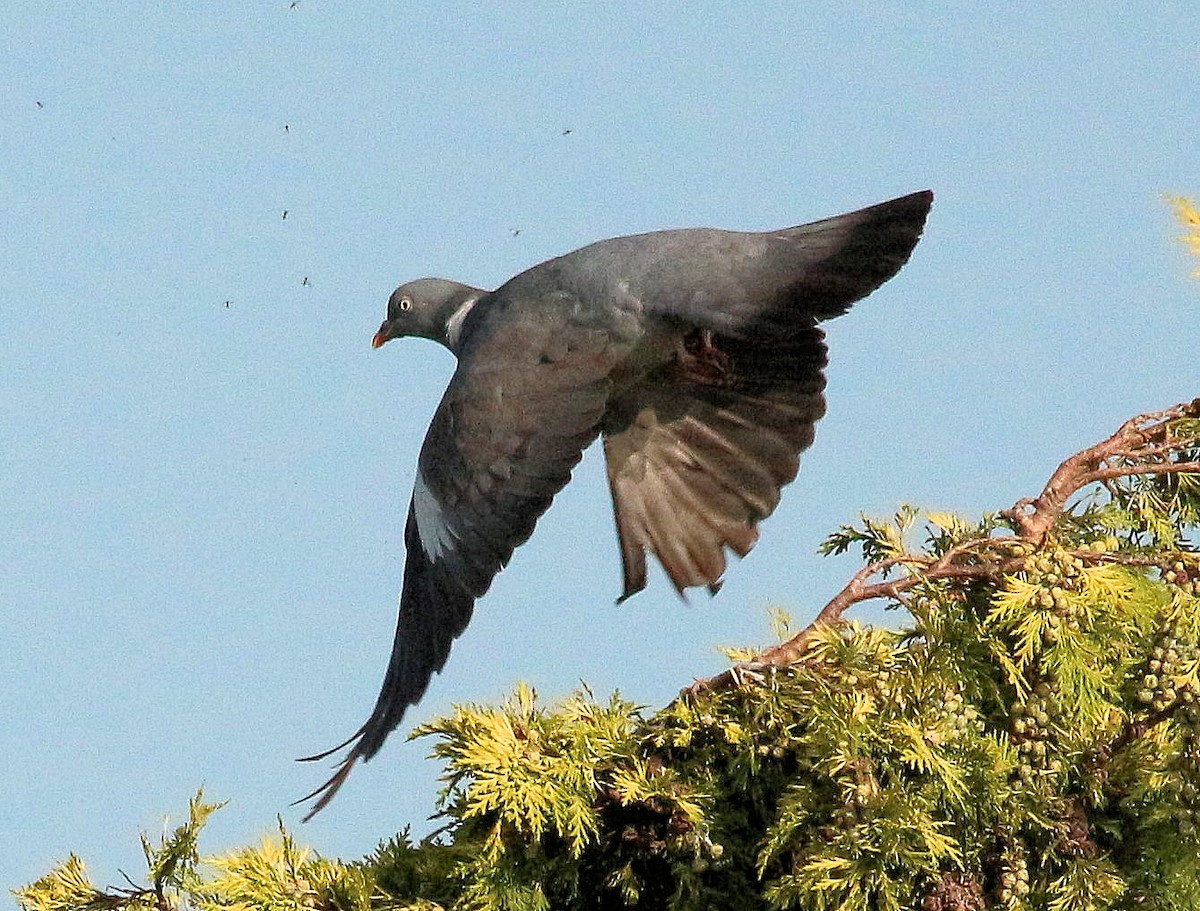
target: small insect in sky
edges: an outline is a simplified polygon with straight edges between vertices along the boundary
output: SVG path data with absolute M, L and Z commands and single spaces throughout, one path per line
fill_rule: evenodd
M 232 301 L 228 300 L 227 299 L 224 303 L 224 308 L 229 310 L 231 302 Z
M 306 286 L 311 287 L 311 284 L 308 276 L 305 276 L 302 282 L 302 286 Z
M 282 220 L 286 220 L 288 216 L 289 210 L 285 209 L 282 213 Z
M 510 228 L 510 232 L 511 236 L 515 238 L 521 234 L 521 228 Z
M 573 129 L 571 128 L 564 128 L 561 135 L 564 136 L 570 135 L 573 131 Z

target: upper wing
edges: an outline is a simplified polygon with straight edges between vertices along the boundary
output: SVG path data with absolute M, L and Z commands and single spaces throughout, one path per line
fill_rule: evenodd
M 812 444 L 815 422 L 823 415 L 826 351 L 821 330 L 812 327 L 768 348 L 700 332 L 685 341 L 697 353 L 684 355 L 615 401 L 603 432 L 607 465 L 624 570 L 623 600 L 646 586 L 646 550 L 656 554 L 678 591 L 703 584 L 716 591 L 726 564 L 725 547 L 744 557 L 758 538 L 757 524 L 778 505 L 781 487 L 796 477 L 800 452 Z
M 482 322 L 470 328 L 471 336 L 423 443 L 405 529 L 406 563 L 393 651 L 372 716 L 349 740 L 313 760 L 352 744 L 333 777 L 305 799 L 317 798 L 309 817 L 332 799 L 358 759 L 369 759 L 425 691 L 432 674 L 442 669 L 454 639 L 466 628 L 475 602 L 519 545 L 524 542 L 595 436 L 609 400 L 611 374 L 629 347 L 613 329 L 582 318 L 578 300 L 560 293 L 521 302 L 520 314 L 511 313 L 512 302 L 502 297 L 482 303 Z
M 932 191 L 921 191 L 852 212 L 799 226 L 768 233 L 776 241 L 772 257 L 776 274 L 788 291 L 781 303 L 824 320 L 843 314 L 857 301 L 867 296 L 897 274 L 908 260 L 921 236 L 933 199 Z M 774 317 L 788 325 L 786 311 Z
M 813 322 L 842 314 L 897 273 L 910 256 L 921 235 L 933 195 L 926 191 L 805 225 L 765 232 L 735 232 L 711 229 L 682 229 L 608 240 L 561 258 L 568 268 L 586 273 L 598 263 L 618 262 L 632 296 L 642 301 L 648 315 L 684 326 L 704 328 L 727 337 L 767 343 L 785 339 Z

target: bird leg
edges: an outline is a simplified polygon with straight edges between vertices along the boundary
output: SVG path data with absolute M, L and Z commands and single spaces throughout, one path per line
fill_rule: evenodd
M 727 352 L 718 347 L 713 332 L 708 329 L 699 329 L 682 337 L 677 353 L 676 359 L 688 377 L 699 382 L 711 384 L 723 384 L 731 372 L 731 358 Z

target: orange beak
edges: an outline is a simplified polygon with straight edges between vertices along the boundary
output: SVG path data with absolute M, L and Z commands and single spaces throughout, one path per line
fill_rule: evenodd
M 386 326 L 383 324 L 374 336 L 371 344 L 373 349 L 379 349 L 389 338 L 386 332 Z

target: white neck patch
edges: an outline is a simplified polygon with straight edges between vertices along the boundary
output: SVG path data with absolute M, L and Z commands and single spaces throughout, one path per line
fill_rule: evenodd
M 451 350 L 456 352 L 463 322 L 473 307 L 479 300 L 479 296 L 471 296 L 466 299 L 455 311 L 448 321 L 445 340 L 447 345 Z

